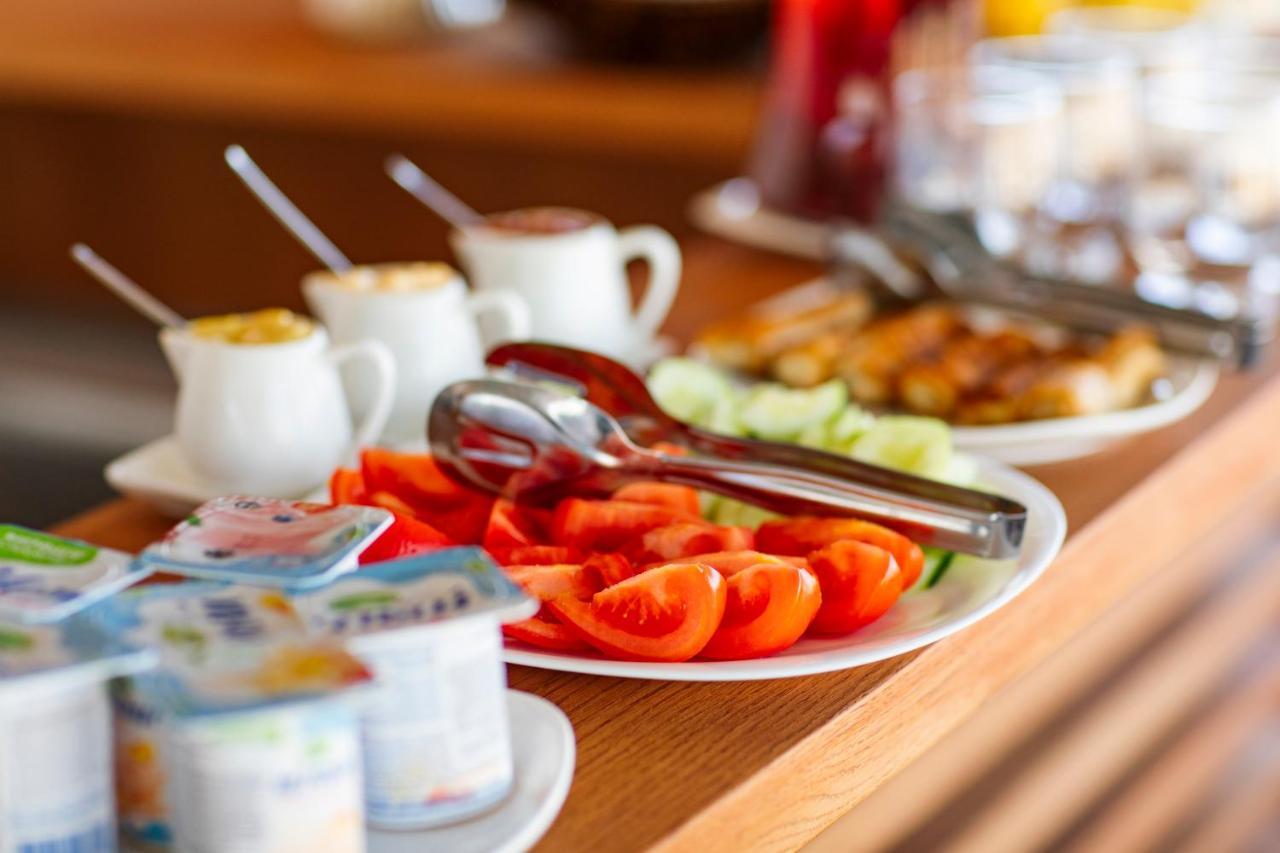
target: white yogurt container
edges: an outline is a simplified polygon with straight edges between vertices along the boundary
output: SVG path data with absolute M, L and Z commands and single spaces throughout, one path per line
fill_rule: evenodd
M 116 644 L 80 617 L 54 625 L 32 626 L 0 623 L 0 851 L 110 851 L 115 849 L 114 801 L 112 791 L 110 715 L 104 684 L 112 675 L 135 671 L 151 662 L 153 656 Z
M 377 686 L 371 701 L 362 706 L 361 725 L 364 753 L 367 821 L 375 827 L 394 829 L 418 829 L 457 821 L 487 810 L 506 798 L 514 778 L 505 696 L 505 670 L 501 660 L 500 622 L 528 617 L 537 607 L 479 549 L 461 548 L 369 566 L 325 588 L 296 595 L 292 599 L 314 633 L 347 640 L 349 648 L 373 671 Z
M 166 746 L 175 846 L 185 853 L 357 853 L 364 850 L 364 815 L 359 732 L 354 711 L 340 699 L 329 699 L 172 722 L 167 728 Z
M 115 685 L 121 825 L 130 840 L 143 846 L 215 853 L 354 853 L 363 849 L 363 800 L 358 726 L 354 712 L 339 692 L 369 682 L 369 670 L 336 642 L 308 635 L 296 610 L 278 590 L 206 581 L 139 588 L 111 599 L 90 613 L 120 636 L 156 649 L 160 666 Z
M 110 714 L 103 684 L 93 683 L 0 702 L 0 852 L 55 850 L 111 851 L 115 849 L 115 826 L 112 790 Z

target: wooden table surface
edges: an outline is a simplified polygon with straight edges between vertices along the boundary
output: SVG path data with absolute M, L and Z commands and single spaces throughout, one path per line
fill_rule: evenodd
M 1205 408 L 1183 423 L 1084 460 L 1032 470 L 1066 505 L 1071 531 L 1061 557 L 1037 583 L 1007 607 L 950 639 L 883 663 L 821 676 L 765 682 L 693 684 L 603 678 L 511 667 L 511 686 L 546 696 L 567 711 L 578 735 L 578 766 L 568 802 L 541 846 L 548 850 L 770 850 L 799 848 L 971 715 L 1001 688 L 1038 665 L 1117 603 L 1136 595 L 1176 558 L 1214 535 L 1261 485 L 1280 478 L 1280 453 L 1275 452 L 1275 425 L 1280 423 L 1280 378 L 1275 359 L 1251 376 L 1225 378 Z M 669 328 L 683 336 L 712 316 L 804 279 L 814 271 L 809 265 L 708 240 L 688 244 L 686 285 Z M 117 547 L 138 548 L 163 532 L 170 523 L 139 503 L 119 500 L 67 522 L 59 531 Z

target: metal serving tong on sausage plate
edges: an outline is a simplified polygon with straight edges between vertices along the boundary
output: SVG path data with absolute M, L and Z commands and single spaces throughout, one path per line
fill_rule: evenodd
M 660 480 L 704 489 L 785 514 L 847 515 L 869 519 L 897 530 L 924 544 L 990 558 L 1013 558 L 1019 554 L 1026 523 L 1026 508 L 1005 498 L 915 477 L 809 448 L 721 436 L 686 425 L 661 412 L 638 376 L 604 356 L 560 346 L 527 343 L 502 346 L 490 354 L 489 363 L 530 379 L 549 379 L 573 386 L 574 392 L 523 382 L 479 380 L 458 383 L 442 391 L 431 411 L 428 430 L 433 455 L 454 475 L 485 488 L 528 502 L 548 502 L 569 494 L 606 494 L 633 480 Z M 645 447 L 662 440 L 697 452 L 687 457 L 656 451 Z
M 1126 326 L 1140 325 L 1151 329 L 1166 349 L 1243 368 L 1255 364 L 1273 335 L 1273 326 L 1264 319 L 1245 315 L 1221 318 L 1197 310 L 1175 308 L 1146 301 L 1126 290 L 1055 279 L 1023 273 L 989 254 L 965 222 L 895 203 L 887 205 L 876 231 L 850 226 L 834 229 L 829 244 L 830 260 L 836 271 L 853 270 L 872 285 L 876 296 L 888 301 L 911 303 L 937 298 L 961 300 L 1019 312 L 1084 332 L 1110 334 Z

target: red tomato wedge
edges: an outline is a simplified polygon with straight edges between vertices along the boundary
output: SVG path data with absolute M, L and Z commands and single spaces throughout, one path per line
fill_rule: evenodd
M 503 570 L 530 595 L 544 603 L 558 596 L 588 599 L 601 588 L 595 577 L 580 565 L 539 565 L 510 566 Z M 580 651 L 590 648 L 578 635 L 563 624 L 545 604 L 533 618 L 502 626 L 504 635 L 541 648 L 559 651 Z
M 631 551 L 640 563 L 669 562 L 699 554 L 721 551 L 748 551 L 754 546 L 754 534 L 749 528 L 741 527 L 718 526 L 702 521 L 673 523 L 645 532 L 640 539 L 639 548 Z
M 417 507 L 431 507 L 454 506 L 467 501 L 473 491 L 449 478 L 429 454 L 402 453 L 382 448 L 369 448 L 361 453 L 361 473 L 369 491 L 388 491 Z
M 493 504 L 481 545 L 492 554 L 509 551 L 514 548 L 541 544 L 547 541 L 552 512 L 549 510 L 517 505 L 510 500 L 498 499 Z
M 924 558 L 921 548 L 903 535 L 876 524 L 856 519 L 816 517 L 797 517 L 766 522 L 756 532 L 756 547 L 764 552 L 804 556 L 840 541 L 851 540 L 877 546 L 891 552 L 903 574 L 902 589 L 910 589 L 922 573 Z
M 619 583 L 635 575 L 638 571 L 627 558 L 620 554 L 596 554 L 587 558 L 583 564 L 583 568 L 590 574 L 600 589 Z
M 695 489 L 684 486 L 655 482 L 636 482 L 623 487 L 613 494 L 613 499 L 618 500 L 666 506 L 695 516 L 700 513 L 700 503 L 698 493 Z
M 892 607 L 903 591 L 905 578 L 893 556 L 883 548 L 853 540 L 842 540 L 811 554 L 809 560 L 822 591 L 822 602 L 810 630 L 814 634 L 843 635 L 876 621 Z
M 744 569 L 763 564 L 789 565 L 808 570 L 808 562 L 804 558 L 798 557 L 773 555 L 751 550 L 737 550 L 699 554 L 689 558 L 689 561 L 709 565 L 725 576 L 729 576 Z
M 542 649 L 566 652 L 584 651 L 592 648 L 585 643 L 571 630 L 551 616 L 540 612 L 532 618 L 501 626 L 503 634 L 508 637 Z
M 717 631 L 701 653 L 702 657 L 725 660 L 736 660 L 761 657 L 777 653 L 793 645 L 810 626 L 822 603 L 822 594 L 817 580 L 808 570 L 777 560 L 735 569 L 727 574 L 727 598 L 724 616 Z
M 635 542 L 647 531 L 681 521 L 700 521 L 697 517 L 663 506 L 614 500 L 602 501 L 569 498 L 561 502 L 556 508 L 551 527 L 552 540 L 557 544 L 572 546 L 588 552 L 616 552 Z
M 580 564 L 585 556 L 575 549 L 564 546 L 542 545 L 530 545 L 510 548 L 497 552 L 489 551 L 499 563 L 504 566 L 535 565 Z
M 338 468 L 332 474 L 329 482 L 330 498 L 334 504 L 366 504 L 368 500 L 368 494 L 361 471 L 357 470 Z
M 360 554 L 359 564 L 363 565 L 395 559 L 455 546 L 453 541 L 429 524 L 404 515 L 397 515 L 391 526 Z
M 709 566 L 687 563 L 677 563 L 651 569 L 597 593 L 587 602 L 570 595 L 562 595 L 547 603 L 549 609 L 584 640 L 609 657 L 627 660 L 675 662 L 688 660 L 698 654 L 713 636 L 724 614 L 726 599 L 726 583 L 720 574 Z
M 379 507 L 387 510 L 398 516 L 409 517 L 417 517 L 418 511 L 397 495 L 386 491 L 376 491 L 366 496 L 364 503 L 368 505 Z

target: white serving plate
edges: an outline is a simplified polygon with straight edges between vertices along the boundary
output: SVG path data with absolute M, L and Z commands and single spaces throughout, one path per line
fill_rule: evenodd
M 980 459 L 978 479 L 982 487 L 1022 503 L 1028 509 L 1028 523 L 1020 559 L 1001 561 L 959 557 L 935 588 L 908 593 L 882 619 L 844 638 L 801 640 L 791 648 L 773 657 L 741 661 L 694 661 L 674 664 L 612 661 L 596 655 L 558 653 L 540 650 L 509 640 L 503 654 L 509 663 L 587 674 L 682 681 L 742 681 L 792 677 L 835 671 L 877 662 L 926 646 L 962 630 L 1012 601 L 1044 572 L 1061 549 L 1067 527 L 1065 511 L 1053 493 L 1032 477 L 993 460 Z
M 1152 398 L 1139 406 L 1101 414 L 982 426 L 952 426 L 953 445 L 959 451 L 983 455 L 1012 465 L 1032 466 L 1080 458 L 1099 452 L 1120 441 L 1173 424 L 1189 416 L 1204 404 L 1217 385 L 1221 369 L 1212 362 L 1170 353 L 1168 374 L 1156 383 Z M 809 302 L 832 286 L 826 277 L 818 277 L 782 291 L 756 304 L 752 311 L 786 311 Z M 974 308 L 979 325 L 993 328 L 1005 324 L 1000 310 Z M 1038 327 L 1051 338 L 1063 332 L 1030 317 L 1022 318 L 1031 328 Z M 707 360 L 707 354 L 695 345 L 688 350 L 691 357 Z
M 737 177 L 716 185 L 695 195 L 688 205 L 688 216 L 696 227 L 733 242 L 807 259 L 824 260 L 830 229 L 826 223 L 796 216 L 764 207 L 754 184 L 749 178 Z
M 574 732 L 566 715 L 553 703 L 528 693 L 508 689 L 507 697 L 513 743 L 514 787 L 510 795 L 493 810 L 462 822 L 432 829 L 399 831 L 368 829 L 367 850 L 371 853 L 423 853 L 427 851 L 447 851 L 451 853 L 523 853 L 533 847 L 551 826 L 567 796 L 574 772 L 576 750 Z
M 1030 466 L 1081 458 L 1101 451 L 1120 441 L 1170 425 L 1187 417 L 1194 412 L 1209 398 L 1218 381 L 1219 367 L 1209 362 L 1171 355 L 1168 375 L 1157 383 L 1157 398 L 1146 404 L 1128 409 L 1088 416 L 1058 418 L 988 426 L 957 426 L 952 428 L 954 446 L 959 450 L 984 455 L 1013 465 Z

